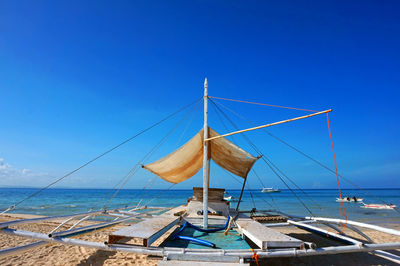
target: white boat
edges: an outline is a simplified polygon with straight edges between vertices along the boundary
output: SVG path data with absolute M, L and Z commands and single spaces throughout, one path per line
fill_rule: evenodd
M 267 187 L 269 188 L 263 188 L 261 191 L 261 192 L 266 193 L 282 192 L 279 190 L 279 189 L 271 187 Z
M 361 206 L 360 207 L 364 208 L 373 209 L 390 210 L 394 210 L 396 207 L 396 205 L 392 204 L 364 204 Z
M 253 260 L 275 258 L 295 258 L 309 256 L 364 252 L 391 260 L 400 261 L 400 257 L 385 251 L 400 249 L 400 242 L 373 243 L 361 230 L 363 229 L 374 230 L 400 237 L 400 231 L 375 225 L 348 220 L 320 217 L 309 215 L 288 214 L 276 209 L 255 209 L 247 210 L 239 209 L 248 174 L 258 160 L 270 166 L 262 154 L 255 149 L 257 156 L 252 155 L 224 137 L 329 113 L 333 110 L 318 111 L 302 110 L 313 113 L 276 122 L 223 134 L 219 134 L 208 125 L 208 102 L 212 97 L 208 95 L 208 83 L 205 79 L 204 88 L 204 121 L 203 128 L 182 146 L 168 155 L 153 162 L 144 162 L 159 144 L 152 149 L 115 187 L 114 193 L 110 193 L 106 202 L 102 207 L 98 206 L 92 211 L 73 214 L 16 220 L 0 223 L 0 233 L 36 240 L 24 245 L 0 250 L 0 257 L 17 254 L 41 246 L 52 244 L 63 244 L 114 252 L 118 251 L 136 254 L 150 255 L 163 261 L 173 260 L 171 264 L 187 265 L 194 261 L 210 264 L 226 262 L 239 265 Z M 120 208 L 111 208 L 107 205 L 134 174 L 141 168 L 170 183 L 175 184 L 190 178 L 202 169 L 203 177 L 203 187 L 194 187 L 192 197 L 173 208 L 153 207 L 137 198 L 133 206 Z M 232 209 L 223 198 L 225 189 L 209 188 L 210 180 L 210 160 L 236 177 L 243 186 L 236 209 Z M 46 189 L 147 131 L 189 107 L 199 106 L 201 99 L 180 109 L 132 137 L 131 137 L 77 168 L 62 176 L 48 185 L 22 199 L 15 200 L 15 203 L 5 210 L 0 215 L 19 208 L 21 203 L 29 200 Z M 293 226 L 344 244 L 318 247 L 307 238 L 301 239 L 302 234 L 288 235 L 273 229 L 277 226 L 288 226 L 287 234 Z M 97 242 L 78 237 L 84 234 L 92 233 L 119 224 L 126 223 L 133 220 L 137 222 L 101 237 Z M 250 218 L 255 212 L 267 215 L 279 214 L 287 219 L 285 223 L 263 225 Z M 49 232 L 37 232 L 25 230 L 20 225 L 45 221 L 62 221 Z M 188 226 L 195 230 L 206 233 L 199 237 L 226 230 L 220 236 L 212 238 L 219 243 L 212 243 L 206 240 L 192 237 L 194 233 L 186 232 L 191 236 L 183 235 Z M 84 220 L 109 216 L 109 221 L 81 225 Z M 342 234 L 341 226 L 347 225 L 346 229 L 358 234 L 357 238 Z M 193 242 L 197 245 L 207 246 L 207 248 L 192 247 L 188 248 L 187 242 Z M 315 225 L 327 225 L 338 232 L 329 231 Z M 264 188 L 263 192 L 279 192 L 278 188 Z M 234 231 L 235 240 L 227 240 L 229 231 Z M 131 239 L 135 239 L 135 244 L 128 244 Z M 365 208 L 372 208 L 374 204 L 368 204 Z M 160 243 L 156 242 L 162 238 L 167 240 Z M 174 241 L 174 245 L 169 245 L 167 241 Z M 185 245 L 179 245 L 178 241 L 183 241 Z M 160 137 L 160 143 L 166 139 Z M 225 243 L 225 247 L 220 246 Z
M 362 202 L 363 200 L 363 198 L 357 198 L 351 197 L 353 198 L 347 197 L 343 197 L 345 198 L 336 198 L 336 202 Z

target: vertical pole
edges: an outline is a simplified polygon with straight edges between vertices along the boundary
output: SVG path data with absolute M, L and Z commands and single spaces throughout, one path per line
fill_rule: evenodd
M 204 128 L 203 151 L 203 228 L 206 229 L 208 228 L 208 188 L 209 184 L 208 167 L 207 169 L 208 163 L 208 142 L 204 140 L 208 138 L 208 85 L 207 78 L 205 78 L 204 85 Z
M 207 168 L 208 174 L 208 189 L 210 186 L 210 167 L 211 169 L 210 157 L 208 160 L 208 170 Z M 207 144 L 208 146 L 208 141 Z

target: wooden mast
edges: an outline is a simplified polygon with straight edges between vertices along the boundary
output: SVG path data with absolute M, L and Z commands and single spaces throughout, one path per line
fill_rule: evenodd
M 204 85 L 204 127 L 203 156 L 203 228 L 206 229 L 208 228 L 208 194 L 209 178 L 207 166 L 208 166 L 208 143 L 209 142 L 205 141 L 208 137 L 208 85 L 207 78 L 205 78 Z

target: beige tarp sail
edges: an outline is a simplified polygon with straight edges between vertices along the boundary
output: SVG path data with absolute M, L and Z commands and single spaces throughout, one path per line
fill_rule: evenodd
M 178 149 L 172 153 L 166 156 L 155 162 L 142 166 L 144 168 L 160 177 L 165 180 L 172 183 L 178 183 L 183 181 L 191 177 L 197 173 L 201 168 L 203 164 L 203 130 L 198 133 L 190 140 Z
M 211 151 L 211 159 L 221 167 L 238 176 L 245 178 L 258 158 L 256 158 L 251 155 L 231 142 L 224 138 L 218 138 L 210 141 Z M 220 135 L 220 134 L 209 128 L 209 137 L 214 137 Z
M 195 175 L 203 166 L 203 129 L 190 140 L 174 152 L 162 158 L 155 162 L 142 166 L 144 168 L 165 180 L 172 183 L 179 183 Z M 231 142 L 224 138 L 221 138 L 210 141 L 209 146 L 210 153 L 208 157 L 212 159 L 221 167 L 238 176 L 245 178 L 253 165 L 257 159 Z M 220 135 L 209 127 L 209 136 L 211 137 Z

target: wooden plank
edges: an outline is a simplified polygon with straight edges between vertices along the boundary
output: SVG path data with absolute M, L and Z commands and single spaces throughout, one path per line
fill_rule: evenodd
M 174 214 L 183 210 L 184 210 L 184 206 L 180 206 L 170 210 L 158 216 L 151 218 L 130 226 L 123 228 L 109 235 L 109 239 L 108 243 L 111 244 L 119 242 L 123 240 L 135 239 L 142 240 L 142 245 L 148 247 L 159 238 L 180 221 L 180 216 L 174 216 Z
M 143 240 L 143 246 L 149 246 L 171 228 L 179 222 L 179 217 L 171 216 L 162 216 L 158 217 L 154 217 L 128 227 L 123 228 L 109 235 L 109 244 L 115 243 L 123 239 L 130 239 L 135 238 Z
M 273 229 L 264 226 L 258 222 L 254 221 L 248 217 L 240 215 L 236 222 L 238 228 L 238 232 L 248 238 L 261 249 L 274 248 L 304 248 L 304 242 L 295 238 L 289 236 L 281 233 Z

